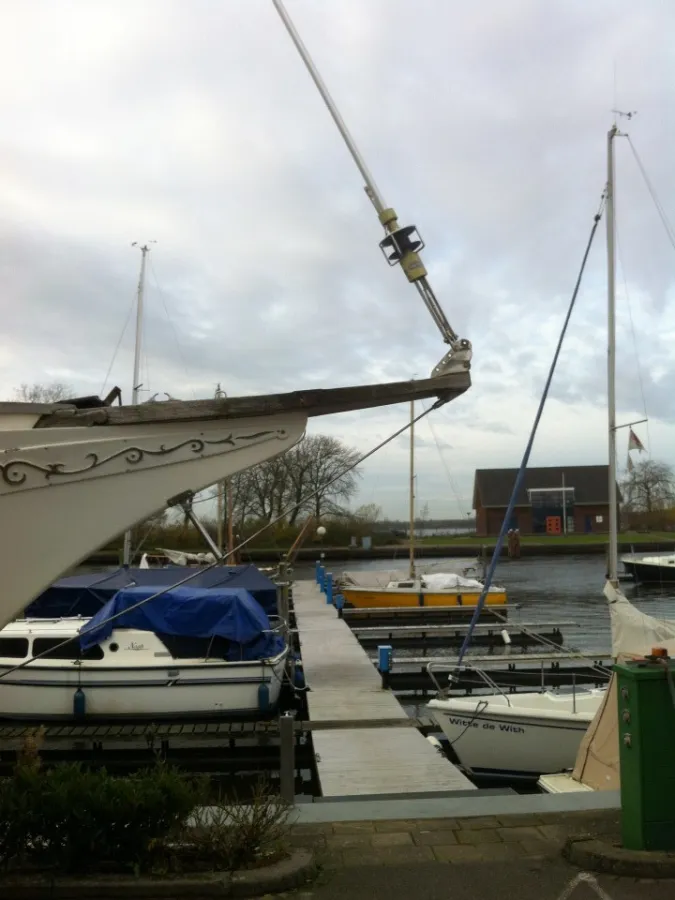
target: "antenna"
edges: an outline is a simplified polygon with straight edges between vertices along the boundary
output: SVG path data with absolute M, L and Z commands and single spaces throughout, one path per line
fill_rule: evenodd
M 623 111 L 616 109 L 612 109 L 611 112 L 618 116 L 627 118 L 629 121 L 633 116 L 637 115 L 637 110 L 633 111 Z

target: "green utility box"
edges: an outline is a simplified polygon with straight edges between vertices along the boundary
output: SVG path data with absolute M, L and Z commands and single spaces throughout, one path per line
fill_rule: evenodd
M 619 732 L 623 847 L 634 850 L 675 850 L 675 686 L 675 661 L 667 657 L 659 659 L 650 658 L 614 665 L 617 676 L 618 718 Z

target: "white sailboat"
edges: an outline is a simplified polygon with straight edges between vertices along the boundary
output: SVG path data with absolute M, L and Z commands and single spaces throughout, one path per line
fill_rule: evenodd
M 154 403 L 115 407 L 106 405 L 48 404 L 0 403 L 0 546 L 6 563 L 0 602 L 0 626 L 10 621 L 61 575 L 121 532 L 189 493 L 194 493 L 286 451 L 303 437 L 309 417 L 371 408 L 429 398 L 445 403 L 458 397 L 470 387 L 471 342 L 454 332 L 432 289 L 420 253 L 424 245 L 414 226 L 401 226 L 395 211 L 383 198 L 281 1 L 273 2 L 323 98 L 363 178 L 385 236 L 379 244 L 390 265 L 398 265 L 416 289 L 448 347 L 428 379 L 330 389 L 313 389 L 249 397 Z
M 469 698 L 437 697 L 428 704 L 429 709 L 451 744 L 461 764 L 468 770 L 476 772 L 504 772 L 527 776 L 560 772 L 573 766 L 582 740 L 605 698 L 607 689 L 538 692 L 508 695 L 495 687 L 494 693 Z M 608 270 L 608 378 L 609 516 L 609 568 L 605 595 L 611 605 L 620 598 L 630 606 L 619 590 L 617 567 L 618 547 L 618 500 L 616 480 L 616 413 L 615 380 L 616 372 L 614 166 L 614 140 L 619 132 L 615 124 L 608 133 L 608 163 L 606 197 L 606 215 Z

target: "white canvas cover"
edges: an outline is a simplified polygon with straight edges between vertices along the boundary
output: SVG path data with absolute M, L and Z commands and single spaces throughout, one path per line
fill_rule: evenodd
M 467 578 L 455 573 L 431 573 L 422 576 L 423 585 L 430 590 L 438 591 L 464 589 L 474 590 L 479 592 L 483 589 L 483 585 L 480 581 L 471 578 Z M 504 589 L 493 585 L 489 590 L 491 592 L 500 592 Z
M 613 673 L 607 692 L 581 743 L 572 776 L 576 780 L 596 790 L 618 790 L 620 786 L 618 719 L 616 677 Z M 604 592 L 609 604 L 612 635 L 612 656 L 618 660 L 642 657 L 650 652 L 656 646 L 665 647 L 671 656 L 675 656 L 675 621 L 654 618 L 642 613 L 630 603 L 620 590 L 607 581 Z

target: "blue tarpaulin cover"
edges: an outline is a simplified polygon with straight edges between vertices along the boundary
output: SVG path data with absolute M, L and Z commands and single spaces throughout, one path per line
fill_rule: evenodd
M 25 610 L 26 617 L 45 617 L 92 616 L 121 589 L 137 586 L 161 588 L 174 584 L 191 574 L 196 575 L 185 587 L 196 588 L 243 588 L 250 592 L 268 615 L 275 615 L 277 611 L 277 593 L 275 584 L 258 570 L 253 564 L 238 566 L 218 566 L 195 574 L 195 569 L 190 567 L 169 566 L 157 569 L 121 568 L 111 571 L 80 574 L 60 579 L 33 601 Z
M 270 625 L 267 615 L 249 592 L 243 589 L 202 589 L 187 586 L 173 589 L 138 606 L 140 602 L 156 594 L 156 587 L 138 587 L 118 591 L 80 631 L 80 644 L 84 650 L 107 639 L 115 628 L 130 628 L 167 635 L 194 638 L 223 638 L 230 642 L 225 658 L 232 661 L 261 659 L 276 656 L 284 647 L 283 638 L 269 633 Z M 113 622 L 109 618 L 120 613 Z

